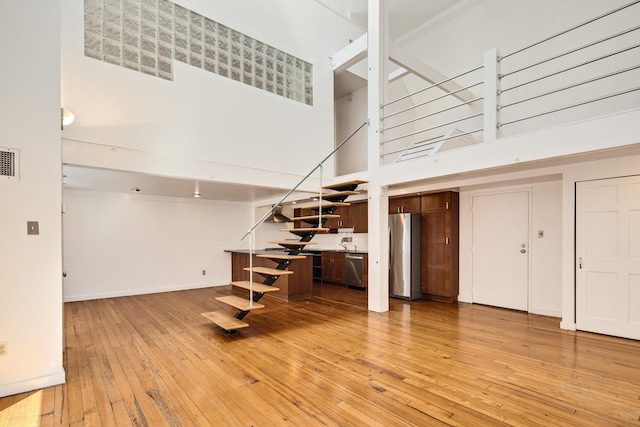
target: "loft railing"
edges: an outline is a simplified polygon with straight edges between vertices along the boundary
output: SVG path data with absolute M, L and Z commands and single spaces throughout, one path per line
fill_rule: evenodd
M 253 260 L 255 235 L 255 231 L 275 210 L 282 203 L 295 191 L 316 171 L 320 170 L 319 182 L 320 184 L 318 201 L 319 205 L 318 220 L 318 229 L 322 224 L 322 171 L 324 163 L 329 159 L 365 126 L 369 124 L 369 119 L 363 123 L 344 140 L 339 144 L 325 157 L 304 177 L 293 187 L 276 203 L 242 236 L 241 241 L 250 236 L 249 248 L 250 288 L 249 286 L 250 304 L 250 308 L 253 304 Z
M 382 118 L 383 145 L 380 156 L 388 163 L 434 154 L 438 151 L 510 136 L 638 107 L 640 98 L 627 95 L 640 90 L 640 26 L 636 17 L 640 16 L 640 0 L 635 0 L 502 56 L 497 49 L 485 53 L 483 63 L 450 78 L 430 85 L 384 104 Z M 445 93 L 440 87 L 449 80 L 458 83 L 460 89 Z M 472 94 L 461 102 L 456 92 L 468 91 Z M 591 104 L 591 109 L 579 108 Z M 542 124 L 540 117 L 547 117 Z

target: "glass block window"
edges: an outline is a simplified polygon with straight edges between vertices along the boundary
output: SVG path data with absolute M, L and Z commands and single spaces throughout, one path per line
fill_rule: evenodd
M 167 0 L 84 0 L 84 51 L 86 56 L 167 80 L 173 80 L 173 60 L 178 61 L 308 105 L 313 105 L 313 68 L 312 64 Z

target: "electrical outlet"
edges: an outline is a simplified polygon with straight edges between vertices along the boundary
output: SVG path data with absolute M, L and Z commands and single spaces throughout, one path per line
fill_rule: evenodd
M 8 347 L 7 349 L 8 343 L 6 342 L 0 342 L 0 356 L 6 356 L 8 351 Z
M 206 270 L 202 270 L 202 275 L 206 275 Z

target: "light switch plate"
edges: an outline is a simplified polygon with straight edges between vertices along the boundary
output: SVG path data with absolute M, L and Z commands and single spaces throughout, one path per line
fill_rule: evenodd
M 27 234 L 30 235 L 39 235 L 39 223 L 36 221 L 28 221 L 27 224 Z

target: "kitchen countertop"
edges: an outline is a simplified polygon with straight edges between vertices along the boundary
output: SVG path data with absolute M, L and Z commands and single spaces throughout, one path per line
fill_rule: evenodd
M 316 249 L 311 249 L 302 251 L 301 254 L 313 255 L 317 253 L 328 252 L 334 252 L 356 254 L 367 254 L 368 251 L 357 250 L 329 249 L 323 249 L 320 248 Z M 258 255 L 274 253 L 288 253 L 284 248 L 265 248 L 263 249 L 258 249 L 254 250 L 254 254 Z M 251 252 L 247 249 L 225 249 L 224 252 L 249 254 Z

